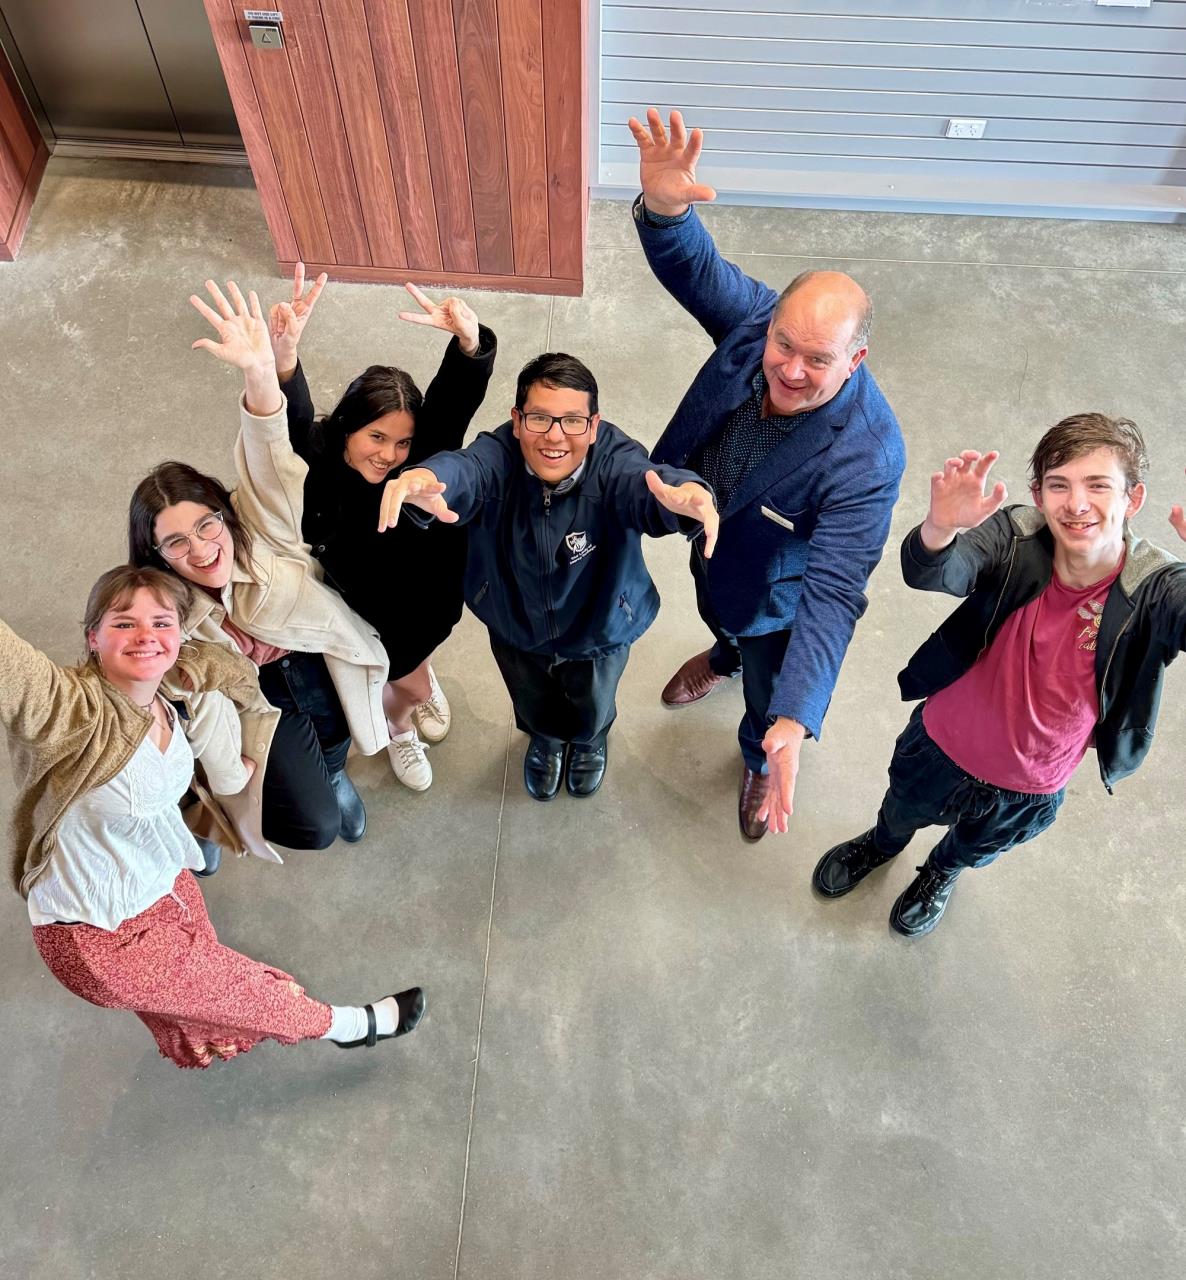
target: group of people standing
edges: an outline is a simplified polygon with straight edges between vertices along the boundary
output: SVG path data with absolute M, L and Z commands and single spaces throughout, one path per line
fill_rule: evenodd
M 640 540 L 680 532 L 688 539 L 697 606 L 714 642 L 679 668 L 660 695 L 667 706 L 685 709 L 740 675 L 743 697 L 738 823 L 746 840 L 788 830 L 803 740 L 816 739 L 889 531 L 906 455 L 900 427 L 865 363 L 873 304 L 846 274 L 806 271 L 778 294 L 722 258 L 692 206 L 715 195 L 695 180 L 702 136 L 653 112 L 629 123 L 640 150 L 641 190 L 632 217 L 656 278 L 707 332 L 715 346 L 651 453 L 600 414 L 596 377 L 576 356 L 545 352 L 521 369 L 509 422 L 463 446 L 494 369 L 497 340 L 460 298 L 436 303 L 409 284 L 420 310 L 401 317 L 451 335 L 439 371 L 423 395 L 405 371 L 376 364 L 357 376 L 328 415 L 317 419 L 297 349 L 326 281 L 306 285 L 299 266 L 290 300 L 265 310 L 232 282 L 189 300 L 216 331 L 193 344 L 243 372 L 234 490 L 180 461 L 163 462 L 136 486 L 129 509 L 129 563 L 102 575 L 87 605 L 83 664 L 61 668 L 0 625 L 0 705 L 17 775 L 13 880 L 27 900 L 37 948 L 62 984 L 93 1003 L 137 1012 L 174 1063 L 202 1067 L 268 1038 L 370 1046 L 414 1029 L 426 1009 L 419 986 L 358 1006 L 333 1006 L 311 999 L 290 976 L 219 944 L 194 877 L 216 872 L 224 849 L 280 861 L 274 845 L 311 850 L 364 837 L 366 810 L 346 771 L 347 752 L 387 753 L 397 780 L 419 792 L 434 780 L 426 748 L 448 733 L 452 713 L 431 659 L 467 606 L 484 622 L 526 744 L 523 785 L 534 800 L 593 796 L 606 776 L 618 685 L 633 643 L 655 619 L 659 604 Z M 893 907 L 891 926 L 908 937 L 930 932 L 941 918 L 958 874 L 1037 834 L 1055 818 L 1069 775 L 1094 744 L 1106 786 L 1133 771 L 1149 749 L 1164 669 L 1186 642 L 1186 566 L 1129 531 L 1144 498 L 1145 446 L 1133 423 L 1092 412 L 1065 419 L 1044 436 L 1031 459 L 1032 506 L 1006 506 L 1003 484 L 986 491 L 995 453 L 962 452 L 932 477 L 929 514 L 902 544 L 906 582 L 967 598 L 901 673 L 903 697 L 924 700 L 899 738 L 876 827 L 826 852 L 812 878 L 821 896 L 838 897 L 901 850 L 924 824 L 950 828 Z M 1186 539 L 1186 516 L 1175 506 L 1170 521 Z

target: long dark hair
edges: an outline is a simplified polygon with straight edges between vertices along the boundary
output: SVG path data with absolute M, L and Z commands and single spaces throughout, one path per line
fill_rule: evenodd
M 339 458 L 344 450 L 346 438 L 391 412 L 405 411 L 414 419 L 423 405 L 423 396 L 412 377 L 400 368 L 372 365 L 350 383 L 332 412 L 315 423 L 311 442 L 316 452 Z
M 184 501 L 190 501 L 222 514 L 225 526 L 231 535 L 235 561 L 250 573 L 252 533 L 240 519 L 231 503 L 229 492 L 219 481 L 182 462 L 167 461 L 158 465 L 137 486 L 130 501 L 128 530 L 129 562 L 135 566 L 150 566 L 175 573 L 170 563 L 156 552 L 155 520 L 163 510 Z

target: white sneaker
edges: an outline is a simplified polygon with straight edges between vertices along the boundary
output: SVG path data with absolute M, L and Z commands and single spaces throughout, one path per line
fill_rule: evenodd
M 447 700 L 430 665 L 429 672 L 431 687 L 430 698 L 412 711 L 412 718 L 421 738 L 427 743 L 436 744 L 443 740 L 447 734 L 451 725 L 451 711 Z
M 392 768 L 398 780 L 412 790 L 423 791 L 429 788 L 433 779 L 431 766 L 426 757 L 426 748 L 413 728 L 406 733 L 395 736 L 389 743 L 387 750 Z

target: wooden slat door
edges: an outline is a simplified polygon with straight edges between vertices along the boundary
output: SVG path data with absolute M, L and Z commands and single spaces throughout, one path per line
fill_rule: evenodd
M 283 6 L 283 51 L 254 48 L 241 6 L 233 0 L 204 0 L 280 264 L 287 270 L 298 259 L 339 279 L 429 283 L 565 294 L 581 292 L 587 205 L 585 0 L 291 0 Z
M 0 261 L 13 261 L 25 233 L 30 212 L 48 157 L 48 151 L 4 53 L 0 50 Z

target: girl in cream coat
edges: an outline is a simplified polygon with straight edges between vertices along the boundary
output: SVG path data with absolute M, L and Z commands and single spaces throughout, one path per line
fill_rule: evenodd
M 350 742 L 365 755 L 383 751 L 390 741 L 381 696 L 387 673 L 387 657 L 376 631 L 321 582 L 300 531 L 306 465 L 290 447 L 285 402 L 278 383 L 267 326 L 254 291 L 247 302 L 234 282 L 227 283 L 230 302 L 212 281 L 205 282 L 216 308 L 194 296 L 190 301 L 215 327 L 219 340 L 201 339 L 192 344 L 243 370 L 245 389 L 240 405 L 241 426 L 234 452 L 238 483 L 235 492 L 181 462 L 163 462 L 135 489 L 129 513 L 129 560 L 174 572 L 199 588 L 183 623 L 187 636 L 235 647 L 260 668 L 260 687 L 271 708 L 238 716 L 240 733 L 228 732 L 230 709 L 215 695 L 192 708 L 187 734 L 202 756 L 208 785 L 234 819 L 241 845 L 263 853 L 269 840 L 294 848 L 326 848 L 334 839 L 359 840 L 365 828 L 365 810 L 344 769 Z M 258 767 L 250 780 L 238 756 L 239 742 Z

